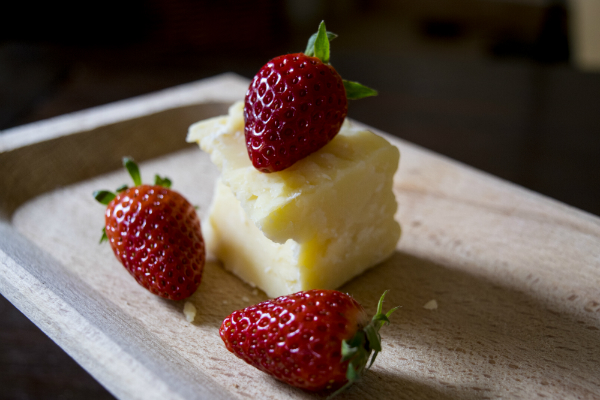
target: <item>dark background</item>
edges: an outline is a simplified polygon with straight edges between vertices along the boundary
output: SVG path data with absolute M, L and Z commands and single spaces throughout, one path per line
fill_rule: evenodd
M 571 11 L 567 2 L 547 0 L 262 0 L 254 1 L 228 0 L 66 1 L 44 2 L 21 0 L 0 6 L 0 135 L 4 129 L 231 71 L 249 78 L 269 59 L 280 54 L 304 50 L 306 41 L 324 18 L 328 29 L 341 35 L 332 44 L 332 63 L 344 78 L 359 81 L 380 90 L 380 96 L 350 103 L 350 117 L 591 213 L 600 216 L 600 111 L 600 73 L 580 71 L 574 63 Z M 0 296 L 0 399 L 99 399 L 112 397 L 6 300 Z

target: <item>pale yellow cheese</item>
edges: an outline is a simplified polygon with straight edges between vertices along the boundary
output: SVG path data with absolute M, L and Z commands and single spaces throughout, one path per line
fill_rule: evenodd
M 243 128 L 243 103 L 239 102 L 231 107 L 228 115 L 199 122 L 190 127 L 188 141 L 197 142 L 221 171 L 208 219 L 203 225 L 208 250 L 223 262 L 224 266 L 247 282 L 260 288 L 272 297 L 313 288 L 335 288 L 390 256 L 400 236 L 400 226 L 393 218 L 398 205 L 392 192 L 392 178 L 398 166 L 399 154 L 397 149 L 384 139 L 371 132 L 354 128 L 347 121 L 333 140 L 321 149 L 283 171 L 272 173 L 261 173 L 253 167 L 246 151 Z

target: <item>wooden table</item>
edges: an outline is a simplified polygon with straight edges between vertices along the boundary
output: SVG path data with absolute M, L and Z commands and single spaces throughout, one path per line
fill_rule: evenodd
M 187 126 L 194 121 L 225 112 L 228 104 L 242 97 L 248 81 L 230 74 L 153 94 L 17 128 L 0 135 L 0 292 L 118 398 L 320 398 L 277 382 L 225 352 L 217 333 L 219 322 L 231 311 L 267 298 L 212 262 L 206 266 L 203 284 L 191 299 L 199 311 L 195 324 L 188 324 L 182 314 L 183 302 L 168 302 L 152 296 L 130 279 L 107 247 L 96 244 L 104 215 L 91 196 L 92 189 L 117 187 L 127 179 L 119 164 L 125 153 L 141 161 L 142 173 L 147 177 L 158 171 L 173 178 L 177 189 L 199 206 L 204 218 L 217 172 L 205 154 L 183 142 Z M 398 218 L 404 230 L 396 252 L 389 260 L 343 286 L 372 312 L 382 290 L 390 289 L 387 304 L 402 306 L 393 316 L 394 323 L 382 332 L 385 350 L 365 379 L 339 398 L 600 398 L 600 222 L 598 218 L 382 133 L 401 150 L 401 164 L 393 186 L 399 202 Z M 435 299 L 439 308 L 430 311 L 422 306 Z

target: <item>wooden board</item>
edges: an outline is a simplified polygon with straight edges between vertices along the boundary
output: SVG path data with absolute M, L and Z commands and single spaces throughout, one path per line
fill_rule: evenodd
M 172 178 L 177 189 L 198 206 L 204 218 L 218 173 L 202 151 L 183 142 L 189 123 L 225 112 L 230 103 L 243 97 L 248 82 L 234 75 L 224 75 L 154 94 L 13 129 L 0 136 L 0 292 L 14 304 L 116 396 L 125 399 L 165 399 L 322 398 L 275 381 L 226 352 L 217 333 L 219 324 L 229 312 L 266 299 L 265 295 L 240 281 L 213 261 L 206 265 L 203 283 L 190 300 L 199 311 L 194 324 L 187 323 L 182 312 L 184 302 L 171 302 L 155 297 L 137 285 L 115 259 L 107 245 L 98 245 L 104 210 L 90 195 L 94 189 L 116 187 L 129 180 L 119 163 L 124 154 L 137 159 L 147 180 L 159 172 Z M 355 296 L 371 313 L 380 294 L 390 288 L 386 304 L 402 306 L 382 333 L 385 350 L 361 382 L 339 397 L 349 399 L 600 398 L 600 219 L 475 170 L 381 132 L 402 151 L 394 188 L 399 202 L 397 217 L 405 230 L 393 257 L 341 288 Z M 422 306 L 435 298 L 439 308 L 430 311 Z

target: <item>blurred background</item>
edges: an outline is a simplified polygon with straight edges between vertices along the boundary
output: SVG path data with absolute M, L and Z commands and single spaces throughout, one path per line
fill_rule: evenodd
M 8 128 L 182 84 L 229 71 L 251 78 L 266 61 L 277 55 L 304 50 L 306 41 L 324 18 L 329 29 L 341 36 L 333 42 L 331 62 L 344 78 L 361 82 L 379 90 L 380 96 L 350 103 L 349 117 L 591 213 L 600 216 L 600 1 L 594 0 L 146 0 L 63 1 L 45 2 L 20 0 L 3 3 L 0 14 L 0 134 Z M 104 399 L 112 396 L 8 302 L 0 296 L 0 399 Z

